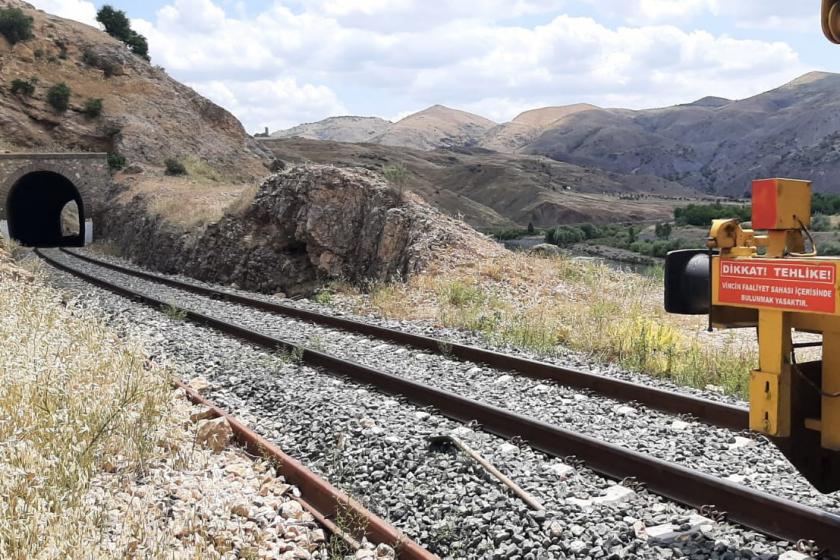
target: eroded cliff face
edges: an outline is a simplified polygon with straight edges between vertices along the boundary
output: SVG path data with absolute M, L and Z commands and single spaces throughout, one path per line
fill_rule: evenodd
M 382 281 L 408 278 L 430 263 L 489 258 L 503 254 L 504 249 L 464 224 L 447 217 L 410 194 L 404 196 L 389 187 L 379 175 L 363 169 L 350 169 L 324 165 L 295 166 L 267 178 L 258 189 L 235 205 L 239 209 L 201 230 L 183 230 L 149 214 L 141 195 L 112 207 L 100 231 L 119 246 L 126 255 L 140 264 L 166 272 L 182 272 L 203 280 L 236 285 L 241 288 L 269 293 L 281 291 L 290 295 L 310 293 L 327 281 L 341 279 L 363 286 Z

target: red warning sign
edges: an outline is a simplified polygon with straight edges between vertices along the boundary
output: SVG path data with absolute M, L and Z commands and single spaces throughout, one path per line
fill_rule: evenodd
M 734 304 L 755 307 L 766 307 L 797 311 L 835 313 L 837 288 L 836 277 L 836 267 L 832 264 L 810 264 L 754 259 L 720 260 L 718 300 L 720 304 Z

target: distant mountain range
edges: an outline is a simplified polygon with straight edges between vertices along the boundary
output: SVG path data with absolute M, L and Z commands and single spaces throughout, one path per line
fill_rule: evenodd
M 742 195 L 754 177 L 781 176 L 812 179 L 818 191 L 840 192 L 840 181 L 833 181 L 840 171 L 840 75 L 814 71 L 775 89 L 740 101 L 708 96 L 688 104 L 646 110 L 608 109 L 586 104 L 539 108 L 522 113 L 510 122 L 499 124 L 480 116 L 438 105 L 411 115 L 395 123 L 376 118 L 336 117 L 271 134 L 273 138 L 297 137 L 344 142 L 362 142 L 424 150 L 443 148 L 483 149 L 510 154 L 542 155 L 560 161 L 627 175 L 655 176 L 712 194 Z

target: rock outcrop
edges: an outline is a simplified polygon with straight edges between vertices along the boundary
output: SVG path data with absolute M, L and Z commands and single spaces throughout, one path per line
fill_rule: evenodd
M 112 210 L 112 222 L 105 224 L 105 235 L 117 243 L 127 255 L 143 265 L 169 272 L 188 272 L 197 278 L 269 293 L 281 291 L 290 295 L 311 293 L 328 280 L 341 279 L 360 285 L 408 277 L 433 262 L 488 258 L 504 253 L 501 247 L 462 223 L 444 215 L 410 194 L 403 196 L 387 185 L 380 175 L 363 169 L 347 169 L 326 165 L 294 166 L 268 177 L 251 198 L 240 200 L 239 209 L 199 232 L 187 232 L 147 215 L 141 196 Z

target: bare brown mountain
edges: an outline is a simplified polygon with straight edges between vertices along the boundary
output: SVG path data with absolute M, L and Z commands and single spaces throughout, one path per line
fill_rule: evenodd
M 509 122 L 495 127 L 486 132 L 480 140 L 480 145 L 486 148 L 504 152 L 514 152 L 523 146 L 529 145 L 542 133 L 553 126 L 559 121 L 571 115 L 584 111 L 598 109 L 598 107 L 588 104 L 577 104 L 565 106 L 549 107 L 530 110 L 522 113 Z
M 487 131 L 497 126 L 495 122 L 473 114 L 440 105 L 436 105 L 410 115 L 394 123 L 375 117 L 331 117 L 315 123 L 307 123 L 271 134 L 271 138 L 289 138 L 294 137 L 341 142 L 369 142 L 392 146 L 398 146 L 423 150 L 429 150 L 441 147 L 463 147 L 475 145 Z
M 792 176 L 815 180 L 817 190 L 840 192 L 840 184 L 829 182 L 840 170 L 840 75 L 812 72 L 771 91 L 739 101 L 706 98 L 692 104 L 640 111 L 614 110 L 595 110 L 578 113 L 557 123 L 533 142 L 520 147 L 518 151 L 547 155 L 564 161 L 596 166 L 618 172 L 653 174 L 712 192 L 741 195 L 748 187 L 751 179 L 764 176 Z
M 305 123 L 292 128 L 271 133 L 271 138 L 285 138 L 296 137 L 320 140 L 329 140 L 341 142 L 371 142 L 384 133 L 392 126 L 392 122 L 376 117 L 337 116 L 339 117 L 331 117 L 315 123 Z
M 406 117 L 395 123 L 373 141 L 381 144 L 427 150 L 439 147 L 457 147 L 473 145 L 485 132 L 496 126 L 495 122 L 473 114 L 440 105 L 436 105 Z
M 363 167 L 380 174 L 386 165 L 402 164 L 408 171 L 406 188 L 422 196 L 425 200 L 453 216 L 461 216 L 468 224 L 481 228 L 500 228 L 526 225 L 530 222 L 539 227 L 564 223 L 660 220 L 670 217 L 677 197 L 696 197 L 696 192 L 679 184 L 654 177 L 637 175 L 629 176 L 558 162 L 547 157 L 500 153 L 479 149 L 442 149 L 427 151 L 391 146 L 320 141 L 298 138 L 260 140 L 280 160 L 292 163 L 327 163 L 342 167 Z
M 427 150 L 449 145 L 476 146 L 500 152 L 544 155 L 559 161 L 621 173 L 626 176 L 639 175 L 656 176 L 715 194 L 740 195 L 747 190 L 751 179 L 763 176 L 792 176 L 815 180 L 816 190 L 840 192 L 840 183 L 830 182 L 840 171 L 840 75 L 821 72 L 812 72 L 778 88 L 743 100 L 731 100 L 710 96 L 686 104 L 646 110 L 606 109 L 584 104 L 537 109 L 523 113 L 510 122 L 457 137 L 457 143 L 438 139 L 444 136 L 427 135 L 423 142 L 402 141 L 397 143 Z M 384 143 L 382 138 L 372 138 L 374 142 Z M 439 118 L 448 118 L 448 113 L 440 113 Z M 408 130 L 411 121 L 402 126 Z M 407 132 L 402 138 L 412 138 Z
M 180 159 L 189 156 L 203 160 L 227 177 L 248 180 L 265 173 L 263 162 L 266 155 L 233 115 L 170 77 L 161 69 L 132 54 L 123 44 L 96 28 L 45 13 L 19 0 L 0 0 L 0 6 L 20 8 L 33 18 L 33 38 L 13 45 L 0 35 L 0 129 L 2 133 L 2 150 L 74 150 L 119 152 L 128 162 L 160 167 L 166 158 Z M 69 110 L 57 111 L 47 101 L 48 88 L 62 82 L 71 90 Z M 16 79 L 34 82 L 35 88 L 32 95 L 11 92 L 11 82 Z M 102 99 L 102 113 L 98 116 L 86 113 L 85 106 L 92 99 Z

